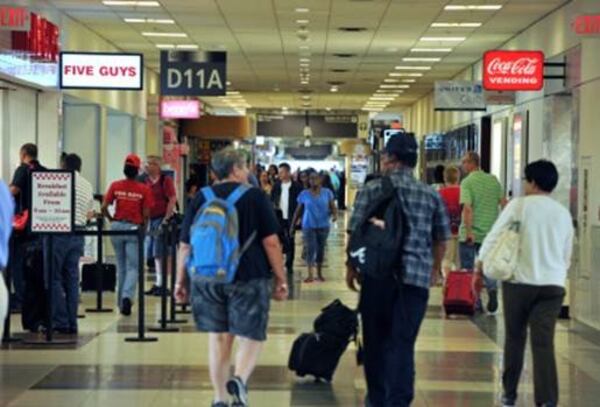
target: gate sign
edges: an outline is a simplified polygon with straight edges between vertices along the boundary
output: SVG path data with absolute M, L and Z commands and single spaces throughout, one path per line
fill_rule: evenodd
M 143 90 L 143 56 L 139 54 L 107 53 L 94 53 L 60 52 L 60 89 L 67 89 L 135 90 Z
M 31 205 L 30 224 L 32 233 L 69 233 L 73 232 L 75 202 L 74 179 L 74 173 L 69 171 L 51 170 L 33 171 L 31 174 Z
M 226 94 L 226 76 L 227 52 L 200 52 L 178 51 L 161 51 L 161 65 L 160 74 L 162 95 L 185 96 L 222 96 Z
M 483 85 L 486 90 L 507 91 L 537 91 L 542 89 L 544 84 L 544 54 L 540 51 L 516 51 L 494 50 L 485 52 L 483 60 Z

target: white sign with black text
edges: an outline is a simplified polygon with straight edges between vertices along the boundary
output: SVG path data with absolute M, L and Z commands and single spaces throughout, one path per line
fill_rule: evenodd
M 67 89 L 139 90 L 143 90 L 143 56 L 139 54 L 107 53 L 85 53 L 63 52 L 60 55 L 60 89 Z
M 35 171 L 31 173 L 31 233 L 71 233 L 73 229 L 74 217 L 74 173 L 69 171 Z
M 436 111 L 486 111 L 486 106 L 483 87 L 481 82 L 459 81 L 435 81 L 435 90 L 434 107 Z

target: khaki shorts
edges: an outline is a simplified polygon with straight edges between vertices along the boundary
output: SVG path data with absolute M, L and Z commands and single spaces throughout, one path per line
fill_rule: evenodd
M 445 255 L 442 264 L 442 271 L 445 276 L 451 271 L 458 270 L 460 266 L 458 236 L 454 236 L 449 240 L 447 241 L 447 245 Z

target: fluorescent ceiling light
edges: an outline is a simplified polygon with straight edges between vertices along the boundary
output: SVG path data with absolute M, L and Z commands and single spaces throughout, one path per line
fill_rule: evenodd
M 383 82 L 388 83 L 396 83 L 401 81 L 398 79 L 391 79 L 387 78 L 383 80 L 385 81 Z
M 188 34 L 176 32 L 142 32 L 142 35 L 148 37 L 162 37 L 181 38 L 186 38 Z
M 444 53 L 451 52 L 453 48 L 413 48 L 409 51 L 411 52 L 420 53 Z
M 194 44 L 180 44 L 175 47 L 178 49 L 188 49 L 186 50 L 193 49 L 198 49 L 199 47 L 198 45 Z
M 380 89 L 376 90 L 375 94 L 380 96 L 391 95 L 398 95 L 404 91 L 402 90 L 395 90 L 383 89 Z
M 406 83 L 415 83 L 416 81 L 416 79 L 402 79 L 401 82 Z
M 128 23 L 138 23 L 159 24 L 175 24 L 175 21 L 171 19 L 156 19 L 134 18 L 124 18 L 124 21 Z
M 456 23 L 437 22 L 439 23 L 432 23 L 431 27 L 436 28 L 477 28 L 479 27 L 483 24 L 479 22 Z
M 423 75 L 423 73 L 407 73 L 393 72 L 388 74 L 390 75 L 388 76 L 395 77 L 422 77 Z
M 403 65 L 399 66 L 396 66 L 395 69 L 398 70 L 431 70 L 431 67 L 429 66 L 408 66 Z
M 309 24 L 310 21 L 307 19 L 300 19 L 295 21 L 297 22 L 295 23 L 302 24 Z
M 282 109 L 283 110 L 288 110 L 288 107 L 287 106 L 283 106 Z
M 301 81 L 301 84 L 305 85 L 309 84 L 309 81 Z
M 137 7 L 160 7 L 160 3 L 157 1 L 110 1 L 106 0 L 102 2 L 102 3 L 107 6 L 116 6 Z
M 300 7 L 295 9 L 295 12 L 300 13 L 308 13 L 310 10 L 311 9 L 305 8 Z
M 467 37 L 423 37 L 419 39 L 421 40 L 419 41 L 428 42 L 460 42 L 464 41 Z
M 374 101 L 372 102 L 383 101 L 391 101 L 395 100 L 395 97 L 381 97 L 377 96 L 375 97 L 371 97 L 369 100 L 369 102 Z
M 383 89 L 407 89 L 411 86 L 407 85 L 399 85 L 393 84 L 395 85 L 380 85 L 380 88 Z
M 329 90 L 334 93 L 337 92 L 338 92 L 339 89 L 337 87 L 333 87 Z
M 441 58 L 433 57 L 423 57 L 425 58 L 417 57 L 406 57 L 401 59 L 405 62 L 437 62 L 441 61 Z
M 326 107 L 326 111 L 331 111 L 331 108 L 330 107 Z
M 308 58 L 301 58 L 298 60 L 302 63 L 310 63 L 310 59 Z
M 500 5 L 446 5 L 444 9 L 450 11 L 455 11 L 476 10 L 498 10 L 502 8 L 504 6 Z
M 307 45 L 302 45 L 298 47 L 300 48 L 298 49 L 304 50 L 308 50 L 311 48 Z
M 175 47 L 175 45 L 173 44 L 156 44 L 156 47 L 160 49 L 174 49 Z

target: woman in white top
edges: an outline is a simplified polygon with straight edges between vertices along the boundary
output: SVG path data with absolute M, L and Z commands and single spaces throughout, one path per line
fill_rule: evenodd
M 554 407 L 558 402 L 558 382 L 554 350 L 554 337 L 555 327 L 565 294 L 565 280 L 570 263 L 574 231 L 571 216 L 568 210 L 549 196 L 558 183 L 558 171 L 551 161 L 541 160 L 529 164 L 525 169 L 525 197 L 514 200 L 505 209 L 482 244 L 479 257 L 483 259 L 494 246 L 501 232 L 516 219 L 521 220 L 521 249 L 518 269 L 512 281 L 503 283 L 504 313 L 506 336 L 504 350 L 505 363 L 503 377 L 504 396 L 503 406 L 515 406 L 517 396 L 517 388 L 523 365 L 528 325 L 530 329 L 533 359 L 535 400 L 537 406 Z M 480 270 L 475 279 L 481 279 Z

